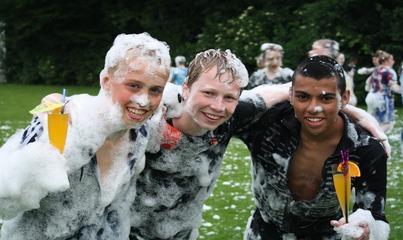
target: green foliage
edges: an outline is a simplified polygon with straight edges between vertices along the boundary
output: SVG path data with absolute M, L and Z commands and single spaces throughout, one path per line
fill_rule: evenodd
M 347 61 L 353 57 L 357 59 L 359 67 L 371 65 L 371 53 L 378 49 L 383 49 L 395 55 L 396 64 L 402 62 L 403 49 L 402 40 L 403 19 L 403 7 L 396 1 L 383 1 L 371 2 L 360 0 L 341 1 L 337 0 L 321 0 L 317 1 L 296 2 L 287 4 L 275 1 L 267 2 L 262 8 L 248 7 L 239 15 L 233 16 L 222 22 L 218 22 L 213 19 L 208 20 L 202 32 L 198 37 L 197 50 L 214 47 L 233 50 L 242 60 L 251 72 L 256 69 L 255 57 L 259 54 L 260 45 L 265 42 L 273 42 L 283 45 L 285 50 L 284 65 L 293 68 L 305 57 L 314 40 L 322 38 L 329 38 L 338 41 L 341 46 L 341 51 L 345 53 Z M 363 85 L 366 77 L 357 76 L 355 80 L 357 86 L 355 90 L 362 104 L 365 97 Z
M 31 1 L 27 0 L 2 0 L 0 7 L 0 21 L 5 22 L 7 55 L 6 54 L 7 77 L 10 82 L 29 83 L 98 85 L 98 74 L 103 65 L 105 53 L 118 33 L 136 33 L 147 31 L 153 36 L 167 42 L 171 47 L 171 56 L 184 55 L 190 61 L 197 52 L 210 48 L 230 49 L 240 57 L 250 71 L 254 71 L 256 66 L 255 58 L 259 53 L 260 45 L 264 42 L 275 42 L 283 45 L 285 52 L 284 65 L 293 68 L 304 58 L 314 40 L 320 38 L 331 38 L 340 42 L 342 51 L 346 54 L 347 60 L 352 57 L 357 58 L 359 67 L 371 65 L 370 54 L 377 49 L 381 48 L 394 54 L 397 64 L 402 60 L 403 48 L 401 41 L 403 37 L 403 7 L 398 0 L 378 1 L 354 0 L 309 0 L 283 1 L 277 0 L 267 1 L 257 0 L 249 1 L 243 0 L 235 2 L 228 0 L 214 2 L 203 0 L 190 2 L 179 0 L 164 1 L 158 0 L 139 1 L 121 0 L 54 1 L 46 0 Z

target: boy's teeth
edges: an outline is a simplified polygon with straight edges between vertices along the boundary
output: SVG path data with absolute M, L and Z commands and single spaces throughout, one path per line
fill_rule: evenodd
M 206 113 L 207 116 L 212 119 L 216 120 L 220 118 L 219 116 L 214 115 Z
M 321 118 L 308 118 L 308 120 L 313 122 L 317 122 L 321 120 Z
M 147 111 L 133 108 L 127 108 L 129 112 L 133 113 L 134 114 L 141 115 L 145 113 Z

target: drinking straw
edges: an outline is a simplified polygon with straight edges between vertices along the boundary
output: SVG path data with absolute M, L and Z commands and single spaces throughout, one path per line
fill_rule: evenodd
M 63 87 L 61 101 L 63 104 L 61 111 L 62 115 L 64 112 L 64 110 L 66 98 L 67 90 L 64 88 Z
M 349 154 L 348 150 L 341 150 L 342 164 L 342 171 L 345 179 L 344 183 L 344 187 L 345 195 L 344 193 L 345 201 L 345 207 L 344 205 L 345 211 L 345 219 L 347 224 L 348 222 L 348 203 L 349 199 L 347 199 L 347 192 L 351 190 L 349 189 L 348 188 L 348 181 L 350 177 L 349 174 L 349 163 L 348 165 L 349 158 Z

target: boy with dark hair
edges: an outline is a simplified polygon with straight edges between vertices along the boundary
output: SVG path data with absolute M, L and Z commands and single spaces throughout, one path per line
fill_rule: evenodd
M 298 66 L 293 76 L 292 86 L 290 90 L 290 103 L 286 102 L 275 106 L 265 113 L 261 119 L 243 132 L 240 137 L 247 145 L 251 152 L 253 165 L 253 188 L 257 209 L 249 221 L 245 239 L 341 239 L 330 223 L 331 220 L 340 219 L 342 215 L 333 185 L 332 176 L 335 168 L 340 162 L 340 151 L 350 151 L 350 160 L 358 164 L 362 175 L 351 182 L 356 191 L 356 201 L 353 208 L 355 216 L 361 214 L 363 210 L 371 212 L 365 221 L 350 221 L 350 225 L 359 228 L 359 234 L 353 239 L 387 239 L 389 230 L 384 211 L 386 198 L 386 164 L 387 156 L 380 142 L 359 126 L 351 122 L 350 118 L 340 111 L 349 101 L 349 92 L 346 88 L 343 70 L 332 57 L 316 56 L 308 59 Z M 331 223 L 341 232 L 343 220 Z

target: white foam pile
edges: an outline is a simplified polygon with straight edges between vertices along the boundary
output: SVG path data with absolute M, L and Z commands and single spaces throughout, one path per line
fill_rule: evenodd
M 342 236 L 342 240 L 348 240 L 360 237 L 363 233 L 363 229 L 359 224 L 367 224 L 369 228 L 369 240 L 387 240 L 389 235 L 390 229 L 389 225 L 382 221 L 374 219 L 370 211 L 361 209 L 359 209 L 352 213 L 349 217 L 349 223 L 343 225 L 339 227 L 335 227 L 334 230 Z
M 22 134 L 21 129 L 7 141 L 0 149 L 0 218 L 5 219 L 9 219 L 16 216 L 19 212 L 39 207 L 39 203 L 42 198 L 46 196 L 48 192 L 66 190 L 69 186 L 67 175 L 66 161 L 62 155 L 54 148 L 48 144 L 42 141 L 35 142 L 23 147 L 19 146 Z
M 100 93 L 99 96 L 79 95 L 72 97 L 68 104 L 68 110 L 71 116 L 71 124 L 69 124 L 67 137 L 64 155 L 62 155 L 53 147 L 49 143 L 48 133 L 46 119 L 46 115 L 42 116 L 42 121 L 44 124 L 44 132 L 37 141 L 24 146 L 20 144 L 23 131 L 19 131 L 6 142 L 0 149 L 0 206 L 2 210 L 0 212 L 0 218 L 6 219 L 15 216 L 18 211 L 24 211 L 39 207 L 39 201 L 50 192 L 62 191 L 66 190 L 69 186 L 67 175 L 71 172 L 80 168 L 89 162 L 91 158 L 104 142 L 107 136 L 126 128 L 122 120 L 122 111 L 119 106 L 115 104 L 104 94 Z M 116 167 L 117 171 L 122 168 Z
M 104 69 L 110 69 L 118 66 L 119 62 L 123 60 L 128 58 L 128 52 L 133 50 L 134 51 L 140 52 L 139 57 L 147 57 L 145 58 L 156 60 L 156 63 L 161 66 L 169 72 L 171 61 L 169 53 L 169 46 L 165 43 L 157 40 L 153 38 L 147 33 L 142 33 L 140 34 L 121 34 L 116 37 L 113 45 L 107 53 L 105 59 L 105 64 Z

